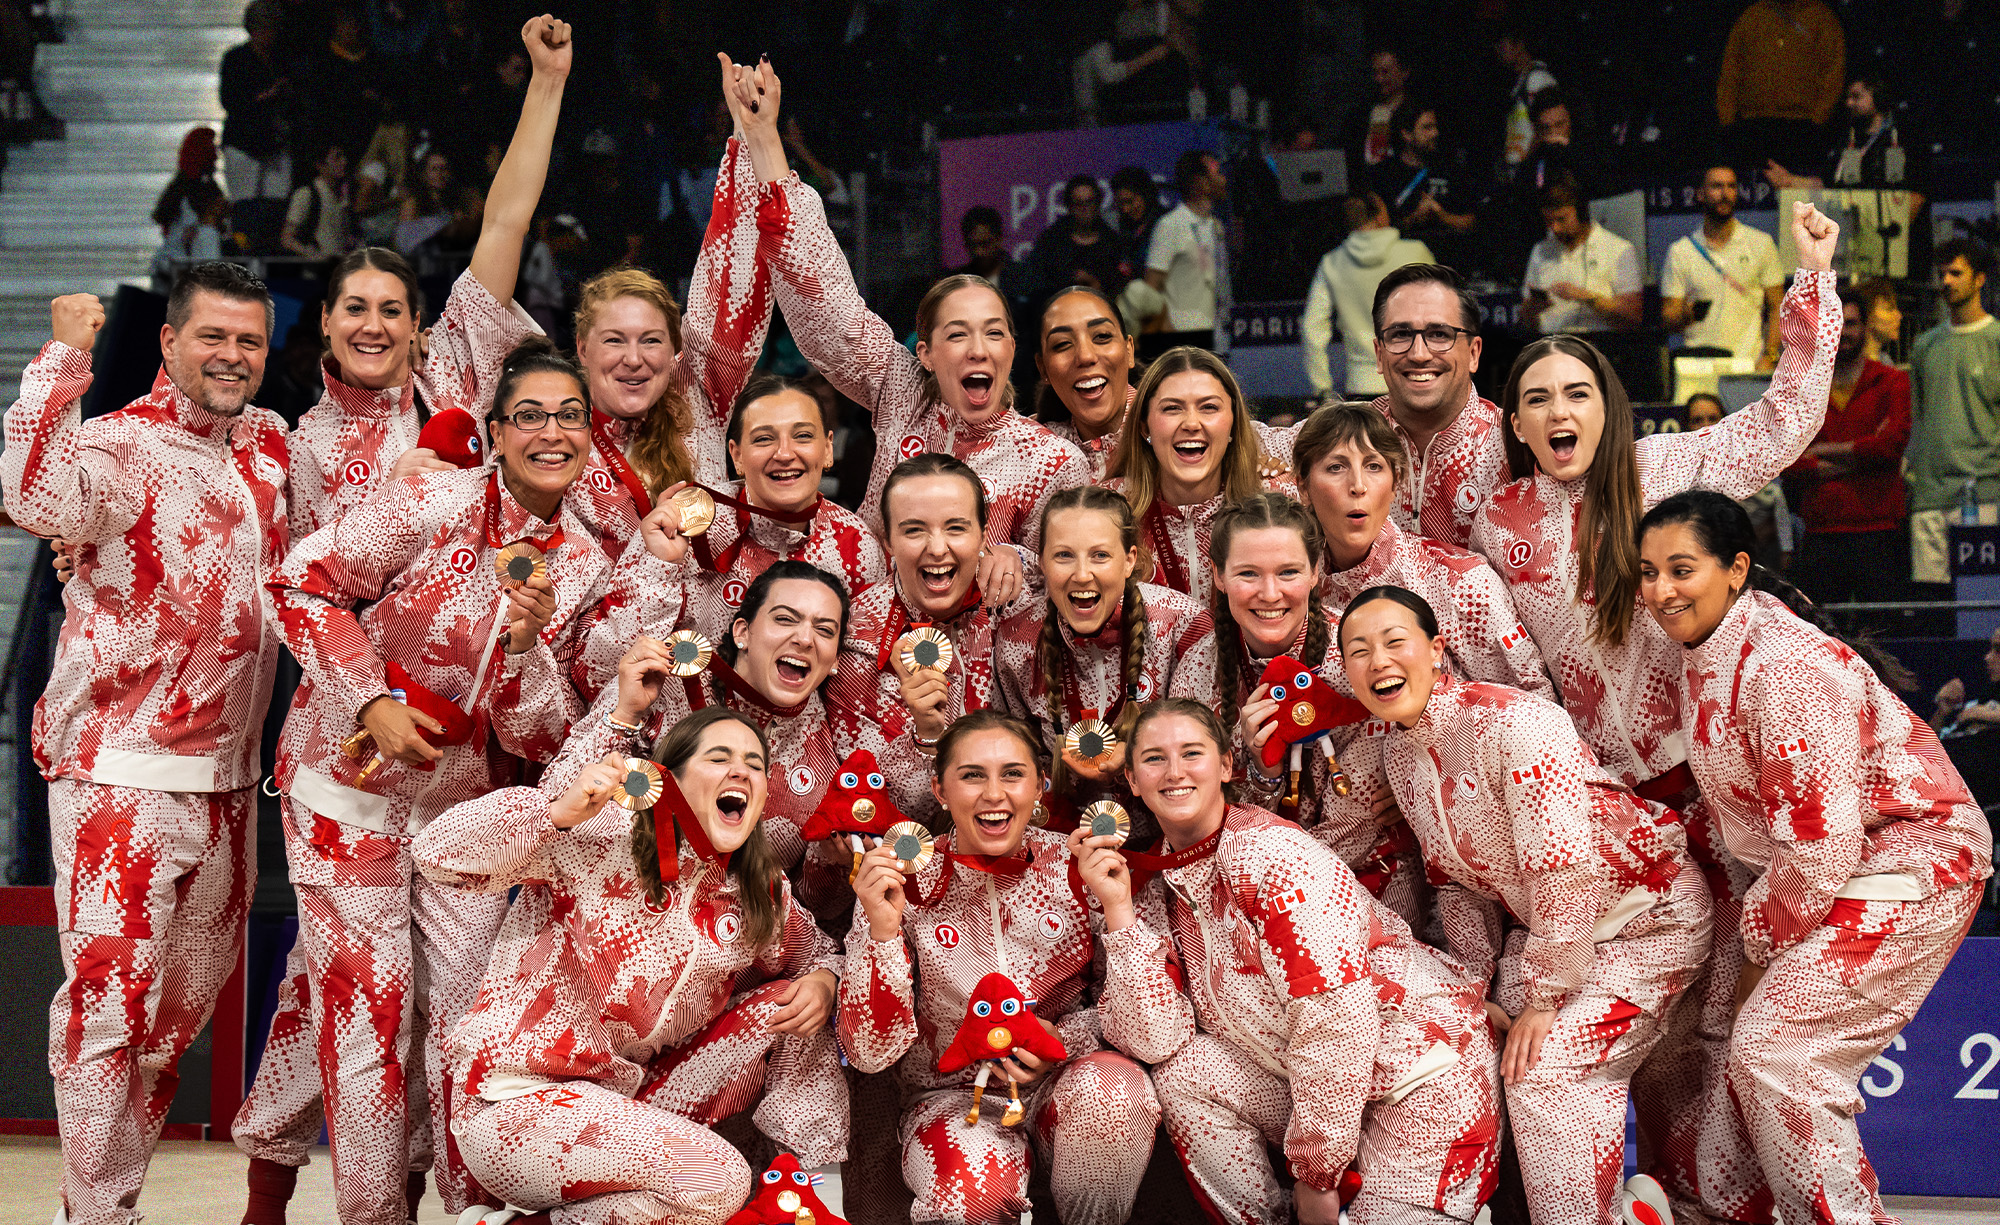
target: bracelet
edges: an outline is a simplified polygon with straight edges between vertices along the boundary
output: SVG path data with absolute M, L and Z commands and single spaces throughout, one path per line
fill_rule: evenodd
M 936 751 L 941 738 L 926 739 L 919 735 L 913 722 L 908 733 L 913 744 L 920 753 L 928 757 L 935 757 Z
M 615 712 L 607 712 L 603 717 L 603 721 L 608 726 L 628 735 L 637 735 L 643 730 L 643 726 L 639 724 L 628 725 L 619 721 L 615 716 Z

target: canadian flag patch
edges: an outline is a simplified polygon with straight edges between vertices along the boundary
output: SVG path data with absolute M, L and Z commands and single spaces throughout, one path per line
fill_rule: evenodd
M 1524 626 L 1517 625 L 1514 629 L 1499 639 L 1500 645 L 1505 649 L 1510 649 L 1526 641 L 1529 636 Z
M 1374 737 L 1387 736 L 1389 729 L 1389 723 L 1384 720 L 1370 720 L 1363 724 L 1362 733 L 1363 737 Z
M 1516 785 L 1522 785 L 1532 781 L 1541 781 L 1544 777 L 1543 765 L 1539 762 L 1527 770 L 1518 769 L 1511 772 L 1512 782 Z
M 1811 749 L 1808 740 L 1802 736 L 1792 741 L 1780 744 L 1776 748 L 1776 754 L 1780 760 L 1785 760 L 1795 756 L 1806 754 Z
M 1302 887 L 1297 887 L 1274 898 L 1270 904 L 1274 914 L 1285 915 L 1295 908 L 1304 904 L 1305 900 L 1305 895 Z

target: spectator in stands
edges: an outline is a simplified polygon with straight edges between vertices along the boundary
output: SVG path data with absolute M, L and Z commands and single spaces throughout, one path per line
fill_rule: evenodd
M 1748 497 L 1737 500 L 1751 520 L 1758 546 L 1757 562 L 1776 574 L 1790 568 L 1794 550 L 1794 541 L 1791 511 L 1782 484 L 1774 479 Z M 1699 392 L 1689 397 L 1686 406 L 1688 431 L 1697 431 L 1719 424 L 1727 413 L 1726 406 L 1720 398 L 1712 393 Z
M 229 191 L 234 199 L 285 199 L 292 185 L 291 163 L 285 144 L 287 128 L 283 115 L 291 87 L 278 59 L 280 15 L 276 0 L 253 0 L 244 10 L 243 23 L 249 40 L 225 52 L 220 65 L 219 96 L 226 115 L 221 141 Z
M 1121 273 L 1128 280 L 1141 276 L 1145 258 L 1149 251 L 1153 228 L 1164 211 L 1156 184 L 1150 172 L 1139 166 L 1125 166 L 1115 172 L 1110 179 L 1114 209 L 1113 220 L 1127 262 Z
M 1911 347 L 1912 439 L 1906 458 L 1910 486 L 1911 574 L 1914 583 L 1945 584 L 1952 578 L 1947 554 L 1948 524 L 1960 517 L 1969 489 L 1981 524 L 2000 523 L 2000 327 L 1982 304 L 1982 292 L 1995 267 L 1992 253 L 1982 245 L 1963 237 L 1938 245 L 1936 258 L 1949 318 L 1919 336 Z
M 1467 173 L 1462 161 L 1447 157 L 1441 147 L 1441 128 L 1435 106 L 1407 98 L 1395 111 L 1390 122 L 1393 155 L 1370 170 L 1368 180 L 1387 206 L 1391 221 L 1404 237 L 1420 241 L 1438 252 L 1440 261 L 1457 267 L 1467 262 L 1453 256 L 1466 247 L 1461 238 L 1474 230 L 1477 220 L 1471 201 L 1466 199 Z
M 417 61 L 436 28 L 438 15 L 433 0 L 366 0 L 365 9 L 368 42 L 375 54 L 381 56 L 386 72 L 399 74 L 407 72 Z
M 1895 282 L 1878 276 L 1862 282 L 1854 289 L 1863 306 L 1867 325 L 1865 353 L 1867 360 L 1897 365 L 1903 352 L 1902 333 L 1903 318 Z
M 469 251 L 479 236 L 485 202 L 484 194 L 458 177 L 446 155 L 440 151 L 427 152 L 406 196 L 402 201 L 397 234 L 397 248 L 408 256 L 422 247 L 441 252 Z
M 1494 45 L 1495 54 L 1502 65 L 1515 74 L 1503 127 L 1503 158 L 1508 167 L 1516 166 L 1525 159 L 1535 134 L 1529 105 L 1536 95 L 1556 87 L 1557 81 L 1544 63 L 1534 56 L 1526 31 L 1518 26 L 1502 27 Z
M 1754 0 L 1731 27 L 1716 92 L 1718 119 L 1743 162 L 1768 156 L 1795 164 L 1809 157 L 1818 140 L 1818 128 L 1827 122 L 1840 98 L 1845 76 L 1845 36 L 1839 20 L 1823 0 Z
M 2000 727 L 2000 628 L 1989 637 L 1988 651 L 1983 656 L 1985 675 L 1975 688 L 1970 689 L 1961 678 L 1954 677 L 1941 686 L 1934 698 L 1934 710 L 1928 722 L 1942 736 L 1964 736 L 1988 732 Z
M 393 245 L 402 208 L 409 191 L 413 133 L 401 99 L 386 97 L 383 116 L 355 169 L 352 208 L 361 242 L 365 245 Z
M 1773 238 L 1762 231 L 1738 222 L 1735 216 L 1740 185 L 1735 169 L 1719 164 L 1705 171 L 1700 189 L 1703 214 L 1700 229 L 1670 245 L 1661 284 L 1661 316 L 1666 329 L 1683 331 L 1687 346 L 1726 350 L 1734 358 L 1758 360 L 1760 371 L 1774 368 L 1780 347 L 1778 315 L 1785 280 Z
M 619 147 L 614 137 L 600 129 L 591 131 L 581 144 L 581 173 L 575 177 L 573 193 L 565 211 L 575 218 L 583 233 L 584 245 L 574 253 L 577 263 L 572 271 L 583 280 L 617 263 L 642 263 L 642 251 L 657 214 L 658 202 L 628 180 L 619 158 Z
M 320 150 L 315 161 L 316 178 L 294 191 L 289 203 L 280 243 L 286 251 L 313 259 L 337 259 L 356 246 L 351 209 L 351 189 L 348 154 L 338 143 L 329 143 Z
M 1123 246 L 1102 217 L 1103 193 L 1095 176 L 1079 173 L 1070 178 L 1063 189 L 1067 213 L 1045 229 L 1036 242 L 1028 263 L 1038 300 L 1070 284 L 1086 285 L 1114 298 L 1123 289 L 1125 277 L 1121 273 Z
M 304 75 L 306 96 L 304 113 L 310 147 L 338 144 L 345 150 L 365 149 L 381 119 L 384 98 L 390 87 L 367 40 L 361 16 L 352 8 L 345 7 L 334 10 L 329 40 L 310 60 Z
M 1015 318 L 1016 334 L 1034 288 L 1029 270 L 1008 253 L 1003 242 L 1003 222 L 1000 213 L 992 207 L 981 205 L 969 208 L 960 220 L 961 236 L 968 258 L 964 264 L 947 270 L 947 275 L 968 274 L 981 276 L 999 288 Z
M 1903 550 L 1906 494 L 1900 464 L 1911 434 L 1911 382 L 1908 374 L 1868 357 L 1868 301 L 1861 286 L 1842 289 L 1843 323 L 1824 426 L 1800 459 L 1788 470 L 1805 530 L 1791 579 L 1820 603 L 1894 600 L 1902 596 L 1907 560 Z
M 153 260 L 154 291 L 168 294 L 178 268 L 191 261 L 220 259 L 231 203 L 213 176 L 218 154 L 214 129 L 204 125 L 191 129 L 180 146 L 177 171 L 157 201 L 151 217 L 161 228 L 162 242 Z
M 1178 159 L 1174 173 L 1182 201 L 1158 220 L 1152 238 L 1141 283 L 1157 292 L 1158 309 L 1141 312 L 1149 318 L 1164 312 L 1164 331 L 1180 333 L 1214 332 L 1220 306 L 1227 298 L 1227 251 L 1215 208 L 1226 192 L 1227 182 L 1217 156 L 1203 151 L 1188 151 Z
M 1541 191 L 1538 204 L 1548 235 L 1531 251 L 1524 286 L 1523 323 L 1545 334 L 1590 332 L 1637 328 L 1642 319 L 1642 282 L 1636 251 L 1629 242 L 1590 221 L 1580 187 L 1573 176 L 1561 175 Z
M 1347 151 L 1352 172 L 1358 175 L 1365 167 L 1376 165 L 1392 155 L 1393 135 L 1392 119 L 1397 109 L 1409 100 L 1407 90 L 1411 74 L 1397 51 L 1379 47 L 1370 56 L 1370 70 L 1376 96 L 1367 103 L 1355 106 L 1341 143 Z
M 1375 363 L 1373 311 L 1377 287 L 1390 273 L 1407 264 L 1436 262 L 1425 243 L 1404 238 L 1391 222 L 1388 208 L 1378 194 L 1370 192 L 1349 196 L 1343 205 L 1350 232 L 1340 245 L 1324 256 L 1311 283 L 1302 324 L 1305 372 L 1317 395 L 1328 398 L 1335 389 L 1327 353 L 1336 324 L 1345 346 L 1344 390 L 1348 398 L 1373 397 L 1387 393 L 1387 386 Z
M 1911 138 L 1901 127 L 1885 85 L 1880 77 L 1863 75 L 1849 82 L 1843 100 L 1847 122 L 1838 126 L 1838 135 L 1807 173 L 1795 173 L 1775 159 L 1765 159 L 1765 176 L 1775 187 L 1813 189 L 1829 186 L 1854 186 L 1909 191 L 1908 217 L 1911 275 L 1930 265 L 1928 197 L 1930 158 L 1929 141 Z
M 1163 111 L 1184 96 L 1188 81 L 1185 65 L 1171 62 L 1170 36 L 1187 37 L 1174 29 L 1177 18 L 1169 5 L 1128 0 L 1114 19 L 1109 37 L 1096 40 L 1072 65 L 1072 91 L 1080 127 L 1097 127 L 1108 114 L 1114 123 L 1155 111 Z

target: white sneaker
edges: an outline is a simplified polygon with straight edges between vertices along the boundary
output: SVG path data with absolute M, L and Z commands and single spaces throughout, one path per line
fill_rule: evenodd
M 510 1207 L 491 1211 L 481 1219 L 481 1225 L 505 1225 L 519 1217 L 525 1215 L 523 1211 Z
M 1661 1184 L 1649 1175 L 1639 1174 L 1627 1180 L 1619 1192 L 1617 1199 L 1619 1218 L 1623 1225 L 1674 1225 L 1671 1206 Z

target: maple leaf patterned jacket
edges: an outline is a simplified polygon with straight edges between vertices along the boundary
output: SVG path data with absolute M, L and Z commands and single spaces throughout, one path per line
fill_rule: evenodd
M 1075 446 L 1084 454 L 1089 465 L 1091 484 L 1101 484 L 1121 436 L 1126 413 L 1130 412 L 1136 400 L 1136 386 L 1128 382 L 1125 404 L 1118 417 L 1112 421 L 1106 433 L 1095 439 L 1086 440 L 1082 437 L 1073 420 L 1042 423 L 1059 438 Z
M 767 188 L 757 218 L 764 239 L 759 251 L 774 273 L 773 291 L 802 353 L 841 393 L 869 410 L 878 445 L 860 514 L 879 535 L 880 496 L 889 472 L 900 462 L 926 452 L 948 453 L 968 464 L 986 486 L 988 543 L 1016 543 L 1037 554 L 1043 505 L 1054 492 L 1090 483 L 1092 467 L 1081 451 L 1038 422 L 1009 409 L 977 424 L 963 422 L 925 390 L 925 370 L 887 324 L 868 309 L 826 219 L 820 196 L 794 173 Z
M 1689 761 L 1730 854 L 1761 874 L 1744 898 L 1742 926 L 1746 955 L 1760 966 L 1813 933 L 1845 897 L 1875 896 L 1847 889 L 1854 878 L 1901 875 L 1912 900 L 1991 876 L 1991 829 L 1931 728 L 1902 702 L 1851 649 L 1798 618 L 1773 596 L 1754 590 L 1735 602 L 1706 642 L 1684 652 L 1686 697 L 1691 716 Z
M 913 721 L 901 697 L 901 687 L 891 656 L 896 644 L 912 624 L 922 624 L 925 616 L 908 608 L 893 574 L 855 599 L 829 705 L 838 740 L 850 751 L 867 750 L 874 755 L 898 809 L 909 818 L 941 831 L 948 823 L 931 790 L 933 760 L 918 750 L 912 736 Z M 999 624 L 1007 614 L 1040 602 L 1043 593 L 1025 584 L 1013 603 L 995 611 L 976 602 L 953 618 L 932 623 L 952 641 L 952 665 L 947 671 L 948 694 L 943 714 L 952 722 L 971 710 L 994 706 L 994 660 Z
M 1595 598 L 1576 599 L 1581 553 L 1591 538 L 1579 524 L 1586 478 L 1560 483 L 1540 471 L 1498 489 L 1478 511 L 1471 547 L 1486 556 L 1509 586 L 1517 612 L 1533 636 L 1578 730 L 1606 768 L 1631 787 L 1665 773 L 1687 759 L 1679 647 L 1635 601 L 1630 629 L 1622 646 L 1597 644 L 1589 634 Z M 1695 487 L 1710 488 L 1734 498 L 1749 497 L 1789 466 L 1815 437 L 1824 418 L 1842 315 L 1833 273 L 1800 272 L 1784 300 L 1780 319 L 1786 346 L 1767 391 L 1757 402 L 1700 431 L 1651 435 L 1636 440 L 1636 457 L 1645 507 Z
M 636 531 L 614 568 L 606 595 L 596 615 L 576 683 L 585 695 L 593 699 L 601 687 L 614 683 L 618 661 L 641 633 L 662 638 L 677 628 L 693 628 L 715 641 L 728 632 L 751 583 L 778 560 L 800 560 L 840 578 L 853 598 L 884 579 L 888 566 L 880 543 L 856 514 L 822 496 L 806 530 L 718 503 L 714 520 L 707 532 L 691 541 L 685 570 L 674 571 L 650 552 Z M 743 498 L 741 483 L 715 486 L 732 497 Z M 745 536 L 740 525 L 747 517 L 751 530 Z
M 506 356 L 525 336 L 540 334 L 540 328 L 516 303 L 500 303 L 468 269 L 455 281 L 442 311 L 430 328 L 426 359 L 400 387 L 371 390 L 344 383 L 332 358 L 322 359 L 323 396 L 300 418 L 290 441 L 293 536 L 301 540 L 338 519 L 385 487 L 397 458 L 419 444 L 418 396 L 432 414 L 458 408 L 483 424 Z
M 412 848 L 420 871 L 441 882 L 490 894 L 522 887 L 504 922 L 476 1002 L 448 1040 L 451 1078 L 469 1095 L 496 1101 L 532 1094 L 554 1083 L 588 1079 L 630 1098 L 659 1070 L 659 1057 L 702 1058 L 684 1046 L 723 1015 L 735 995 L 770 980 L 796 980 L 818 970 L 842 972 L 840 951 L 793 899 L 788 881 L 778 880 L 779 935 L 760 948 L 746 940 L 738 886 L 726 859 L 706 863 L 684 842 L 664 907 L 651 905 L 635 875 L 629 812 L 614 803 L 566 831 L 548 818 L 551 789 L 542 788 L 508 787 L 455 807 L 427 826 Z M 773 1136 L 816 1164 L 838 1158 L 846 1139 L 845 1089 L 836 1059 L 830 1057 L 780 1088 L 771 1085 L 773 1111 L 759 1110 L 759 1122 L 777 1121 Z
M 1510 480 L 1502 431 L 1504 423 L 1498 406 L 1469 389 L 1467 402 L 1455 418 L 1420 448 L 1409 431 L 1394 418 L 1387 395 L 1376 398 L 1372 406 L 1384 415 L 1403 442 L 1411 465 L 1392 513 L 1398 525 L 1407 531 L 1456 547 L 1469 547 L 1475 515 L 1496 489 Z
M 1048 691 L 1037 652 L 1045 614 L 1056 618 L 1065 658 L 1069 699 L 1078 712 L 1095 710 L 1106 723 L 1115 723 L 1117 710 L 1126 697 L 1122 645 L 1122 597 L 1097 635 L 1086 637 L 1075 633 L 1043 598 L 1002 619 L 995 644 L 996 694 L 994 705 L 1038 727 L 1045 750 L 1057 756 L 1074 712 L 1056 708 L 1061 699 Z M 1210 612 L 1186 594 L 1142 582 L 1137 586 L 1146 611 L 1146 633 L 1137 700 L 1147 702 L 1163 697 L 1187 697 L 1207 705 L 1212 701 L 1215 644 Z M 1099 798 L 1113 798 L 1131 808 L 1133 801 L 1122 783 L 1098 783 L 1079 777 L 1074 802 L 1078 809 Z M 1150 816 L 1134 809 L 1140 833 L 1150 833 Z
M 1150 880 L 1136 899 L 1139 922 L 1103 937 L 1108 969 L 1099 1008 L 1105 1034 L 1122 1045 L 1132 1033 L 1155 1036 L 1153 1044 L 1124 1048 L 1145 1062 L 1162 1063 L 1199 1029 L 1223 1037 L 1290 1086 L 1293 1109 L 1284 1147 L 1296 1177 L 1321 1190 L 1330 1189 L 1355 1157 L 1365 1104 L 1404 1091 L 1449 1064 L 1426 1054 L 1439 1044 L 1457 1056 L 1484 1021 L 1482 984 L 1453 958 L 1418 942 L 1402 920 L 1371 897 L 1354 876 L 1297 826 L 1259 807 L 1231 805 L 1214 854 Z
M 1674 813 L 1636 799 L 1599 766 L 1560 706 L 1525 693 L 1497 685 L 1461 682 L 1447 675 L 1439 677 L 1422 719 L 1410 730 L 1391 725 L 1385 737 L 1385 767 L 1403 815 L 1417 835 L 1437 894 L 1439 915 L 1451 950 L 1482 984 L 1491 980 L 1499 958 L 1502 914 L 1528 930 L 1516 965 L 1529 1008 L 1555 1009 L 1587 981 L 1618 981 L 1619 994 L 1645 1010 L 1654 1010 L 1679 983 L 1626 961 L 1616 936 L 1641 930 L 1627 925 L 1667 899 L 1688 862 L 1685 833 Z
M 610 565 L 577 512 L 575 486 L 561 502 L 556 524 L 544 523 L 516 502 L 495 468 L 419 474 L 399 481 L 294 547 L 270 582 L 287 642 L 305 673 L 280 740 L 275 778 L 286 794 L 317 817 L 309 840 L 325 848 L 353 842 L 372 833 L 406 838 L 447 807 L 516 781 L 521 758 L 538 762 L 554 755 L 583 706 L 566 677 L 581 644 L 583 622 L 603 591 Z M 389 691 L 384 667 L 394 661 L 418 684 L 470 711 L 474 731 L 468 744 L 447 748 L 430 773 L 388 761 L 361 791 L 351 784 L 365 763 L 341 752 L 365 705 Z M 505 601 L 490 540 L 545 539 L 558 528 L 564 539 L 546 558 L 557 608 L 531 647 L 515 655 L 494 644 L 479 692 L 466 702 L 487 645 L 506 631 Z
M 7 511 L 19 525 L 39 535 L 78 541 L 75 578 L 63 589 L 66 612 L 48 685 L 36 705 L 33 728 L 34 757 L 45 777 L 176 792 L 230 791 L 256 784 L 259 747 L 280 644 L 264 583 L 287 549 L 286 436 L 281 418 L 253 405 L 234 418 L 215 416 L 183 395 L 162 367 L 147 395 L 108 415 L 83 423 L 80 400 L 92 381 L 90 353 L 51 340 L 22 372 L 20 397 L 5 417 L 5 448 L 0 467 Z
M 1102 933 L 1102 913 L 1086 904 L 1087 891 L 1075 876 L 1063 835 L 1029 827 L 1022 848 L 1034 857 L 1024 872 L 1009 876 L 947 861 L 956 833 L 948 829 L 936 841 L 936 854 L 911 882 L 922 897 L 937 895 L 929 905 L 919 904 L 907 888 L 901 933 L 892 940 L 874 941 L 861 904 L 855 904 L 836 1022 L 840 1042 L 850 1061 L 864 1073 L 891 1068 L 906 1092 L 970 1087 L 978 1066 L 940 1075 L 936 1064 L 961 1027 L 974 986 L 989 972 L 1005 973 L 1034 1005 L 1034 1013 L 1054 1026 L 1072 1060 L 1104 1048 L 1096 1008 L 1086 1002 L 1101 975 L 1096 965 L 1096 937 Z
M 1183 590 L 1206 608 L 1214 586 L 1208 552 L 1214 519 L 1227 502 L 1226 494 L 1220 493 L 1201 502 L 1182 506 L 1173 506 L 1156 497 L 1138 524 L 1142 567 L 1151 562 L 1145 581 L 1175 590 Z M 1265 479 L 1264 490 L 1295 498 L 1298 490 L 1288 475 Z M 1099 483 L 1123 496 L 1127 482 L 1120 476 Z

